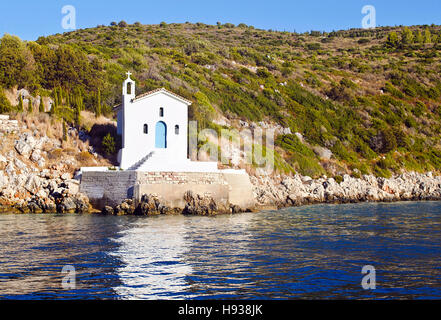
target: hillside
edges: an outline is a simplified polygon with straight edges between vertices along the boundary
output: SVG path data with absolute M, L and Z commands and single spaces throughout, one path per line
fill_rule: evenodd
M 138 94 L 162 86 L 195 102 L 191 110 L 191 117 L 199 122 L 201 128 L 221 129 L 221 122 L 212 120 L 227 118 L 222 122 L 238 128 L 262 121 L 290 129 L 293 134 L 280 134 L 276 140 L 276 168 L 279 173 L 297 172 L 314 177 L 323 175 L 338 176 L 349 173 L 356 177 L 368 173 L 386 177 L 401 171 L 441 171 L 441 157 L 439 137 L 441 130 L 441 30 L 440 26 L 387 27 L 370 30 L 350 30 L 327 33 L 313 32 L 301 34 L 260 30 L 245 25 L 219 24 L 215 26 L 196 24 L 129 25 L 121 23 L 40 38 L 35 42 L 22 42 L 18 38 L 6 35 L 0 41 L 0 85 L 3 89 L 26 88 L 35 96 L 50 97 L 56 106 L 51 113 L 54 117 L 63 118 L 73 125 L 84 126 L 78 114 L 85 109 L 112 117 L 112 107 L 120 102 L 121 84 L 128 69 L 133 72 Z M 24 110 L 23 103 L 0 94 L 0 108 L 2 112 L 16 113 Z

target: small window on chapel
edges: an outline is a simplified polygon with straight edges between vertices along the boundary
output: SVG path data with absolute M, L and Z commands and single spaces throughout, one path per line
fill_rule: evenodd
M 176 125 L 175 128 L 175 134 L 178 135 L 179 135 L 179 125 Z
M 163 117 L 164 115 L 164 108 L 160 108 L 160 112 L 158 113 L 160 113 L 160 117 Z
M 143 130 L 144 134 L 148 134 L 148 125 L 146 124 L 144 124 L 144 126 Z

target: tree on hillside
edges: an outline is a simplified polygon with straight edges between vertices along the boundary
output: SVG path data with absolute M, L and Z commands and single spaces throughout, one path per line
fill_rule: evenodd
M 19 97 L 18 111 L 21 112 L 25 111 L 24 110 L 23 103 L 23 99 L 21 94 Z
M 28 113 L 33 113 L 33 104 L 31 99 L 29 99 L 28 102 Z
M 75 124 L 78 126 L 82 125 L 81 124 L 81 113 L 80 106 L 81 105 L 77 104 L 75 106 Z
M 415 43 L 422 44 L 424 42 L 424 38 L 421 32 L 421 30 L 418 30 L 415 35 Z
M 0 113 L 7 113 L 11 111 L 12 109 L 12 107 L 9 101 L 6 96 L 5 96 L 2 88 L 0 86 Z
M 43 97 L 40 98 L 39 111 L 40 113 L 44 113 L 45 111 L 44 101 Z
M 61 87 L 59 87 L 57 91 L 58 96 L 57 97 L 57 103 L 58 101 L 57 105 L 63 105 L 63 92 Z
M 67 141 L 67 128 L 65 120 L 63 119 L 62 123 L 63 137 L 63 141 Z
M 432 39 L 430 30 L 427 27 L 424 32 L 424 42 L 425 44 L 429 44 L 432 43 Z
M 35 71 L 35 62 L 32 54 L 25 44 L 17 37 L 6 34 L 3 38 L 0 39 L 0 83 L 4 85 L 7 88 L 11 88 L 14 86 L 25 87 L 29 85 L 33 82 L 33 75 Z
M 101 115 L 101 93 L 99 89 L 98 88 L 97 99 L 95 110 L 95 116 L 98 117 Z
M 399 39 L 397 33 L 394 31 L 390 33 L 389 34 L 387 38 L 386 44 L 390 47 L 397 47 L 399 43 Z
M 402 35 L 402 43 L 406 45 L 411 44 L 412 44 L 414 40 L 414 36 L 411 30 L 407 27 L 406 26 L 403 30 Z
M 49 113 L 53 116 L 54 115 L 56 111 L 56 107 L 57 107 L 55 103 L 54 102 L 51 106 Z

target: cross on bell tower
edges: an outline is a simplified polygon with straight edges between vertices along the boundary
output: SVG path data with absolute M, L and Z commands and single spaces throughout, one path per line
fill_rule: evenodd
M 133 74 L 129 71 L 125 74 L 127 75 L 127 79 L 124 81 L 123 88 L 123 99 L 124 101 L 126 97 L 127 98 L 131 99 L 135 98 L 135 82 L 129 77 Z

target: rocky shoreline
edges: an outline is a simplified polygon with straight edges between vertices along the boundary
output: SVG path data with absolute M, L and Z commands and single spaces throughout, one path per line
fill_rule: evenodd
M 150 216 L 163 215 L 176 215 L 174 214 L 205 216 L 211 216 L 221 214 L 233 214 L 252 211 L 249 209 L 243 209 L 237 206 L 217 202 L 212 198 L 208 196 L 202 196 L 191 191 L 187 191 L 184 196 L 186 204 L 184 208 L 173 208 L 163 205 L 164 201 L 157 196 L 152 194 L 142 196 L 140 201 L 137 205 L 132 199 L 128 199 L 116 207 L 105 206 L 101 212 L 103 215 L 115 215 L 119 216 L 124 215 Z
M 413 172 L 408 172 L 388 178 L 376 177 L 372 175 L 365 175 L 360 178 L 355 178 L 348 175 L 344 175 L 340 183 L 336 182 L 334 178 L 323 177 L 315 180 L 301 175 L 290 176 L 264 177 L 250 177 L 254 186 L 254 192 L 258 206 L 274 206 L 278 208 L 323 203 L 344 203 L 373 202 L 411 201 L 432 200 L 441 200 L 441 176 L 435 176 L 430 172 L 424 174 Z
M 389 202 L 398 201 L 441 200 L 441 176 L 436 176 L 429 172 L 424 174 L 413 172 L 403 173 L 387 179 L 366 174 L 358 179 L 345 174 L 338 183 L 334 178 L 324 177 L 317 179 L 299 175 L 289 176 L 250 176 L 256 203 L 256 208 L 241 208 L 217 202 L 207 195 L 202 196 L 188 192 L 183 196 L 186 204 L 184 208 L 169 208 L 161 203 L 166 203 L 154 195 L 144 195 L 137 207 L 132 200 L 127 200 L 115 207 L 106 207 L 103 211 L 93 210 L 86 195 L 79 192 L 80 181 L 73 178 L 74 165 L 71 160 L 60 160 L 55 164 L 47 165 L 45 157 L 54 150 L 61 147 L 60 141 L 33 133 L 27 132 L 19 135 L 7 152 L 0 156 L 0 213 L 92 213 L 96 212 L 115 215 L 148 215 L 169 214 L 202 215 L 230 214 L 248 211 L 255 211 L 267 208 L 279 208 L 321 203 Z M 3 126 L 8 130 L 0 133 L 7 135 L 20 131 L 16 121 L 11 120 Z
M 39 171 L 11 170 L 16 160 L 0 158 L 0 162 L 6 168 L 0 171 L 0 213 L 98 213 L 110 215 L 139 215 L 148 216 L 166 214 L 175 214 L 208 216 L 220 214 L 230 214 L 251 211 L 256 211 L 268 208 L 278 209 L 288 207 L 324 203 L 390 202 L 400 201 L 441 200 L 441 176 L 435 176 L 431 173 L 422 174 L 413 172 L 405 173 L 388 179 L 366 174 L 358 179 L 345 174 L 339 184 L 334 178 L 323 177 L 315 180 L 301 175 L 289 176 L 250 176 L 256 201 L 256 208 L 243 208 L 215 202 L 211 197 L 194 194 L 190 191 L 183 196 L 187 206 L 183 209 L 166 207 L 161 199 L 154 195 L 144 195 L 141 200 L 136 206 L 133 200 L 128 199 L 116 207 L 105 207 L 102 211 L 94 210 L 90 204 L 88 197 L 79 192 L 79 181 L 72 178 L 71 174 L 63 171 L 63 164 Z
M 250 176 L 256 201 L 256 208 L 244 208 L 216 202 L 211 197 L 198 195 L 188 191 L 184 196 L 185 208 L 171 208 L 163 205 L 164 201 L 155 195 L 144 195 L 136 206 L 134 200 L 128 199 L 116 207 L 106 207 L 100 211 L 93 209 L 87 196 L 79 192 L 79 181 L 72 178 L 71 174 L 63 171 L 63 165 L 56 166 L 36 172 L 20 172 L 8 170 L 15 160 L 6 160 L 6 170 L 0 170 L 0 213 L 97 213 L 109 215 L 134 215 L 147 216 L 176 214 L 208 216 L 220 214 L 230 214 L 262 210 L 323 203 L 391 202 L 402 201 L 441 200 L 441 176 L 435 176 L 431 173 L 422 174 L 413 172 L 405 173 L 388 179 L 369 175 L 355 178 L 345 174 L 339 184 L 334 178 L 323 177 L 315 180 L 308 177 L 299 175 L 291 176 Z M 6 159 L 0 158 L 0 164 Z

